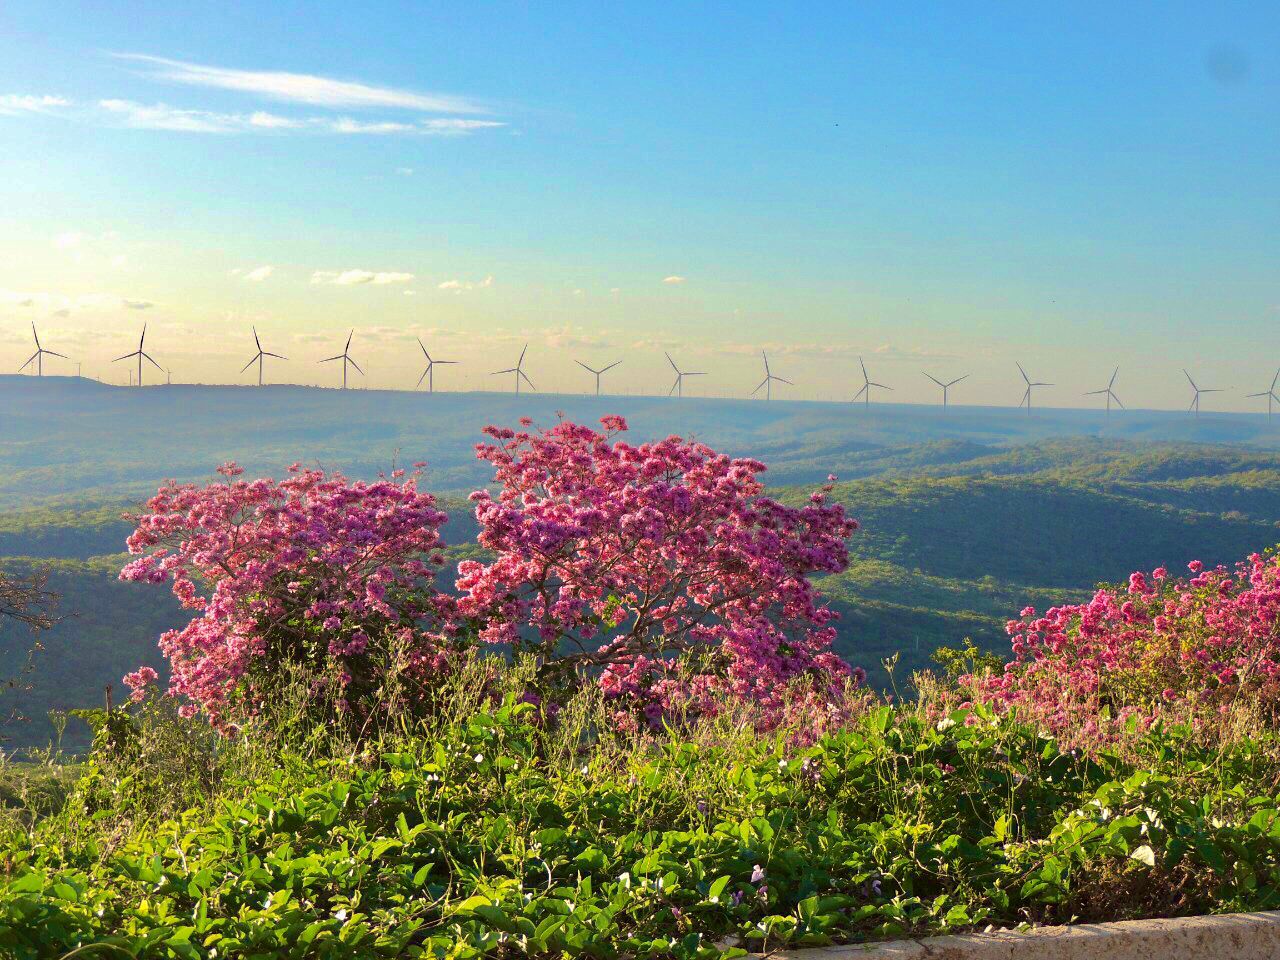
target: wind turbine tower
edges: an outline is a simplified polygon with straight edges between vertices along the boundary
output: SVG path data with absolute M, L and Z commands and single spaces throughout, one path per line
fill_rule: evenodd
M 32 322 L 32 329 L 36 350 L 30 358 L 19 368 L 18 372 L 20 373 L 34 362 L 37 376 L 43 376 L 42 361 L 44 355 L 48 355 L 58 357 L 65 359 L 69 359 L 63 354 L 43 348 L 39 340 L 34 322 Z
M 258 363 L 258 386 L 263 386 L 263 362 L 265 357 L 271 357 L 284 360 L 288 358 L 264 350 L 257 335 L 256 328 L 252 328 L 257 352 L 257 354 L 242 368 L 241 373 L 250 368 L 254 363 Z
M 876 382 L 870 380 L 863 358 L 859 357 L 861 370 L 864 380 L 864 384 L 851 401 L 856 403 L 861 397 L 864 402 L 864 408 L 868 410 L 871 400 L 871 391 L 873 387 L 889 390 L 893 389 L 892 387 Z
M 136 357 L 137 359 L 137 378 L 136 385 L 140 387 L 143 383 L 142 376 L 144 358 L 163 373 L 163 368 L 148 354 L 145 351 L 144 347 L 146 331 L 146 323 L 144 326 L 140 339 L 138 349 L 131 353 L 127 354 L 115 359 L 113 362 L 118 362 Z
M 433 377 L 434 365 L 450 365 L 458 363 L 458 361 L 441 360 L 433 359 L 423 344 L 420 338 L 416 338 L 422 352 L 427 362 L 426 366 L 415 386 L 415 390 L 420 386 L 424 378 L 428 381 L 428 393 L 434 393 Z
M 924 375 L 942 389 L 942 404 L 944 408 L 948 406 L 948 393 L 950 388 L 970 376 L 967 374 L 948 382 L 941 381 L 926 372 Z
M 493 372 L 491 375 L 513 374 L 515 383 L 515 393 L 518 395 L 520 391 L 520 385 L 522 380 L 533 390 L 536 392 L 536 388 L 532 382 L 523 371 L 523 363 L 527 350 L 528 344 L 526 343 L 520 355 L 518 362 L 515 367 Z
M 1267 402 L 1268 423 L 1271 423 L 1274 402 L 1280 402 L 1280 398 L 1276 394 L 1277 383 L 1280 382 L 1280 369 L 1278 369 L 1274 377 L 1268 390 L 1262 392 L 1246 395 L 1251 398 L 1267 396 L 1268 404 Z
M 675 363 L 668 353 L 665 350 L 664 353 L 676 375 L 673 385 L 669 391 L 668 396 L 675 394 L 682 398 L 683 396 L 683 379 L 687 376 L 699 376 L 706 375 L 706 372 L 692 371 L 682 371 Z
M 1112 402 L 1113 400 L 1121 409 L 1125 409 L 1124 405 L 1114 393 L 1113 388 L 1115 382 L 1118 375 L 1118 366 L 1114 371 L 1112 376 L 1106 388 L 1098 390 L 1085 392 L 1084 396 L 1095 395 L 1105 395 L 1106 401 L 1106 412 L 1109 417 Z
M 348 381 L 348 364 L 353 367 L 364 377 L 364 372 L 349 354 L 349 350 L 354 331 L 351 330 L 342 353 L 338 355 L 318 361 L 321 363 L 337 361 L 342 361 L 343 378 L 342 389 L 347 389 Z
M 576 363 L 584 369 L 593 374 L 595 378 L 595 395 L 599 398 L 601 390 L 601 378 L 602 374 L 612 369 L 621 363 L 621 360 L 615 362 L 597 370 L 580 361 L 575 360 Z
M 751 396 L 755 396 L 763 387 L 766 391 L 766 401 L 771 399 L 771 384 L 775 381 L 793 386 L 792 381 L 786 379 L 772 374 L 770 368 L 766 353 L 762 349 L 762 356 L 764 367 L 765 377 L 760 383 L 752 392 Z
M 1194 412 L 1195 417 L 1198 419 L 1200 412 L 1200 398 L 1202 394 L 1216 392 L 1223 392 L 1221 388 L 1199 388 L 1188 372 L 1184 369 L 1183 371 L 1194 392 L 1191 404 L 1188 408 L 1189 412 Z
M 1025 406 L 1029 416 L 1031 412 L 1033 388 L 1038 387 L 1052 386 L 1052 383 L 1035 381 L 1031 381 L 1023 368 L 1017 362 L 1017 366 L 1025 384 L 1025 390 L 1021 400 L 1020 399 L 1019 407 Z

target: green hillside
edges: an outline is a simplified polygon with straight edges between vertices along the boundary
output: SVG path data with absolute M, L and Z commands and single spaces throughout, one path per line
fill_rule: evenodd
M 841 613 L 839 651 L 884 683 L 880 659 L 899 652 L 901 675 L 927 664 L 932 649 L 970 637 L 988 649 L 1004 647 L 1004 623 L 1027 603 L 1041 607 L 1086 597 L 1096 582 L 1123 580 L 1133 569 L 1180 568 L 1191 559 L 1226 563 L 1280 541 L 1280 455 L 1246 448 L 1083 439 L 995 449 L 960 440 L 869 450 L 833 494 L 862 525 L 851 541 L 851 569 L 822 583 Z M 34 675 L 36 687 L 22 703 L 32 722 L 7 732 L 17 743 L 41 743 L 50 736 L 45 711 L 100 702 L 104 685 L 144 662 L 160 667 L 155 641 L 161 630 L 182 623 L 183 613 L 165 590 L 116 581 L 129 524 L 120 517 L 128 500 L 96 500 L 0 513 L 0 565 L 15 572 L 47 565 L 66 618 L 47 638 Z M 451 518 L 445 532 L 451 560 L 475 553 L 475 526 L 465 499 L 451 496 L 442 501 Z M 0 632 L 0 668 L 13 668 L 25 656 L 26 636 Z M 773 491 L 784 500 L 800 501 L 809 487 L 784 487 Z M 68 744 L 79 747 L 82 733 L 70 728 Z

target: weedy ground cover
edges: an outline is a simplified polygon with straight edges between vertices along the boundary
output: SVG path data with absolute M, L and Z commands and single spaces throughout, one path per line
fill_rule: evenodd
M 842 727 L 803 747 L 783 730 L 762 738 L 727 711 L 687 729 L 640 735 L 616 731 L 598 691 L 572 699 L 553 723 L 519 695 L 529 677 L 514 666 L 498 685 L 461 675 L 434 719 L 361 742 L 299 723 L 268 739 L 227 741 L 161 702 L 104 717 L 82 777 L 57 809 L 11 810 L 0 838 L 0 953 L 19 958 L 55 956 L 94 943 L 100 955 L 163 957 L 718 957 L 788 945 L 813 945 L 1007 925 L 1280 908 L 1280 742 L 1243 720 L 1249 735 L 1209 736 L 1200 728 L 1131 725 L 1127 735 L 1093 752 L 1067 749 L 1035 727 L 981 705 L 940 716 L 926 703 L 892 707 L 860 696 Z

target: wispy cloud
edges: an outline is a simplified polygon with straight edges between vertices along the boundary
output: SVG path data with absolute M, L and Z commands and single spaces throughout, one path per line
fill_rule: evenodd
M 347 286 L 371 284 L 376 285 L 398 284 L 412 281 L 416 275 L 411 273 L 384 271 L 373 271 L 358 269 L 351 269 L 342 271 L 314 271 L 311 278 L 311 284 L 325 284 Z
M 0 94 L 0 114 L 9 115 L 32 114 L 30 113 L 46 114 L 71 105 L 70 101 L 62 97 L 45 95 Z
M 686 282 L 686 278 L 678 275 L 671 275 L 664 278 L 662 282 L 669 285 L 678 285 Z
M 125 308 L 133 310 L 144 310 L 149 309 L 155 306 L 153 302 L 145 300 L 124 299 L 120 302 Z
M 253 282 L 262 282 L 272 275 L 274 271 L 274 267 L 270 265 L 264 265 L 253 269 L 245 271 L 241 274 L 241 278 L 246 281 Z M 239 273 L 239 271 L 233 271 L 233 275 Z
M 138 53 L 119 53 L 117 57 L 146 65 L 153 76 L 175 83 L 241 92 L 276 100 L 329 108 L 392 108 L 434 113 L 485 114 L 491 111 L 476 101 L 465 97 L 436 93 L 424 93 L 314 75 L 277 71 L 246 70 L 198 64 Z
M 488 275 L 481 281 L 476 282 L 453 279 L 442 282 L 437 285 L 438 290 L 459 293 L 479 289 L 483 289 L 492 286 L 494 279 L 492 275 Z

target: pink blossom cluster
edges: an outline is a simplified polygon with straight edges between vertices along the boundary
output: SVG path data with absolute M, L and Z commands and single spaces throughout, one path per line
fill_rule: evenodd
M 167 482 L 149 502 L 127 544 L 136 557 L 121 571 L 122 580 L 157 583 L 168 582 L 184 607 L 201 612 L 186 627 L 165 633 L 159 641 L 172 669 L 168 692 L 188 699 L 183 709 L 188 715 L 202 707 L 216 725 L 232 724 L 232 708 L 250 707 L 287 663 L 307 665 L 343 699 L 372 690 L 393 649 L 411 672 L 426 677 L 445 666 L 452 602 L 432 585 L 442 560 L 440 530 L 446 519 L 432 496 L 417 491 L 417 476 L 398 471 L 373 483 L 351 482 L 340 474 L 292 466 L 285 480 L 240 480 L 243 469 L 231 462 L 218 469 L 225 479 L 205 486 Z M 136 694 L 156 677 L 146 668 L 125 678 Z
M 988 678 L 969 678 L 983 699 L 1006 707 L 1015 705 L 1057 731 L 1077 729 L 1092 737 L 1101 731 L 1100 717 L 1122 719 L 1133 716 L 1142 724 L 1168 713 L 1184 716 L 1202 715 L 1205 709 L 1221 709 L 1240 696 L 1272 712 L 1280 707 L 1280 559 L 1271 554 L 1254 554 L 1231 569 L 1221 566 L 1207 570 L 1200 561 L 1191 562 L 1189 578 L 1171 578 L 1165 569 L 1132 574 L 1126 586 L 1099 590 L 1088 603 L 1053 607 L 1040 616 L 1030 607 L 1007 625 L 1014 657 L 1001 674 Z
M 477 445 L 477 455 L 493 464 L 499 493 L 472 493 L 481 545 L 497 554 L 493 562 L 465 561 L 458 566 L 459 613 L 473 623 L 482 641 L 532 653 L 543 667 L 543 680 L 552 685 L 591 673 L 617 706 L 617 719 L 625 724 L 643 717 L 655 726 L 671 716 L 706 710 L 729 694 L 758 704 L 767 716 L 780 714 L 784 690 L 808 679 L 819 694 L 848 682 L 849 668 L 831 650 L 836 614 L 822 602 L 809 577 L 847 568 L 846 540 L 857 527 L 840 506 L 825 502 L 830 486 L 814 493 L 806 505 L 791 508 L 762 495 L 761 462 L 724 456 L 702 444 L 675 437 L 636 446 L 615 438 L 628 427 L 622 417 L 603 417 L 601 430 L 563 421 L 546 430 L 485 428 L 494 442 Z

